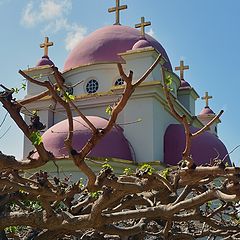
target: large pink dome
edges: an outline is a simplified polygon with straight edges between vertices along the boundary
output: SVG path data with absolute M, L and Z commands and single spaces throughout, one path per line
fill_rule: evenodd
M 194 161 L 196 165 L 200 165 L 210 163 L 210 161 L 214 159 L 219 154 L 218 158 L 223 159 L 226 155 L 225 161 L 231 164 L 226 147 L 218 137 L 209 132 L 205 132 L 192 140 L 191 154 Z M 185 138 L 184 127 L 179 124 L 170 124 L 165 133 L 164 140 L 164 163 L 171 165 L 176 165 L 182 158 L 182 153 L 185 147 Z M 192 127 L 191 126 L 191 132 L 195 132 L 199 129 Z
M 95 147 L 88 156 L 91 157 L 107 157 L 118 158 L 128 160 L 133 160 L 131 152 L 128 141 L 124 136 L 122 128 L 116 125 L 112 129 Z M 68 120 L 64 120 L 56 124 L 47 130 L 42 136 L 44 145 L 47 150 L 53 153 L 55 157 L 61 157 L 69 155 L 64 145 L 64 140 L 66 139 L 68 131 Z M 74 117 L 74 129 L 73 144 L 73 148 L 78 151 L 84 146 L 91 136 L 91 130 L 85 122 L 81 117 Z M 88 116 L 87 118 L 91 121 L 96 128 L 102 129 L 107 126 L 108 121 L 102 118 L 95 116 Z
M 64 72 L 71 69 L 82 65 L 86 65 L 98 63 L 103 63 L 122 62 L 122 59 L 117 54 L 122 53 L 132 49 L 133 45 L 141 39 L 140 32 L 139 30 L 130 27 L 117 25 L 103 27 L 92 33 L 77 44 L 77 46 L 72 50 L 68 56 L 64 66 Z M 149 43 L 149 45 L 153 47 L 160 53 L 161 53 L 168 62 L 164 65 L 170 70 L 172 70 L 171 64 L 165 50 L 159 42 L 150 36 L 146 34 L 146 39 Z

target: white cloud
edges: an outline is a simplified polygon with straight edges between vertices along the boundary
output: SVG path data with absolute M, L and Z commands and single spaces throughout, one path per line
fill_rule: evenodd
M 31 26 L 35 25 L 36 19 L 35 15 L 32 12 L 33 7 L 33 3 L 31 1 L 30 4 L 29 2 L 24 10 L 23 15 L 21 21 L 22 24 L 30 27 Z
M 61 18 L 48 22 L 48 23 L 43 29 L 42 31 L 41 31 L 43 35 L 46 35 L 48 33 L 55 34 L 62 30 L 67 30 L 65 31 L 69 30 L 70 26 L 70 24 L 69 24 L 67 19 L 65 18 Z
M 35 26 L 36 24 L 41 23 L 63 17 L 66 14 L 70 11 L 72 7 L 72 3 L 71 0 L 42 0 L 37 3 L 32 1 L 28 3 L 23 11 L 21 22 L 24 26 L 31 27 Z
M 38 2 L 32 1 L 27 4 L 23 12 L 21 22 L 23 26 L 28 27 L 33 27 L 39 24 L 43 24 L 43 28 L 41 32 L 43 35 L 56 34 L 60 31 L 64 31 L 66 35 L 65 42 L 65 47 L 67 51 L 72 50 L 79 40 L 80 41 L 84 36 L 87 32 L 86 28 L 78 24 L 74 23 L 70 23 L 67 18 L 67 16 L 72 8 L 72 0 L 41 0 Z
M 47 33 L 55 34 L 60 31 L 62 31 L 62 30 L 66 32 L 65 45 L 66 50 L 69 51 L 73 49 L 79 41 L 83 39 L 85 36 L 87 32 L 87 28 L 84 27 L 75 23 L 69 23 L 67 19 L 66 18 L 62 18 L 54 21 L 53 21 L 44 28 L 42 32 L 44 36 L 45 35 L 49 35 Z
M 71 31 L 69 31 L 65 40 L 65 46 L 66 50 L 70 51 L 71 50 L 75 47 L 78 42 L 83 39 L 87 31 L 86 28 L 79 26 L 75 25 L 77 26 L 73 27 Z
M 147 34 L 153 37 L 155 37 L 155 33 L 151 27 L 149 30 L 149 31 L 146 32 Z

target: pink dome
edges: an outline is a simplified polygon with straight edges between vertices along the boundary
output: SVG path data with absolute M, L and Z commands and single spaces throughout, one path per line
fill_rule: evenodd
M 130 27 L 119 25 L 113 25 L 104 27 L 92 33 L 77 44 L 77 46 L 72 50 L 68 56 L 64 66 L 64 71 L 66 71 L 79 66 L 84 65 L 106 62 L 106 63 L 119 62 L 124 62 L 118 54 L 131 50 L 134 44 L 139 41 L 140 37 L 140 31 L 136 29 Z M 146 40 L 159 52 L 163 55 L 168 62 L 164 65 L 170 70 L 172 70 L 171 64 L 167 55 L 164 49 L 160 43 L 150 36 L 146 34 Z
M 186 81 L 185 80 L 181 80 L 181 84 L 179 88 L 180 89 L 187 89 L 191 88 L 191 85 Z
M 50 60 L 48 56 L 43 56 L 38 62 L 36 66 L 36 67 L 40 66 L 44 66 L 47 65 L 52 66 L 53 65 L 54 67 L 54 63 Z
M 208 163 L 213 159 L 219 154 L 219 159 L 223 159 L 228 153 L 226 147 L 218 137 L 214 135 L 209 132 L 205 132 L 193 139 L 192 143 L 191 152 L 192 157 L 196 165 L 200 165 Z M 179 124 L 171 124 L 167 129 L 164 136 L 164 163 L 171 165 L 176 165 L 182 158 L 182 153 L 185 147 L 185 138 L 184 127 Z M 226 163 L 227 161 L 231 166 L 229 155 L 225 159 Z M 191 132 L 195 132 L 199 129 L 192 127 L 191 126 Z
M 204 107 L 206 108 L 203 108 L 199 115 L 215 115 L 215 114 L 212 110 L 212 109 L 208 107 Z
M 152 47 L 150 42 L 145 39 L 141 39 L 135 43 L 132 48 L 132 50 L 140 49 L 143 48 L 148 47 Z
M 97 145 L 90 153 L 88 156 L 91 157 L 107 157 L 118 158 L 128 160 L 133 160 L 131 152 L 128 141 L 124 136 L 122 128 L 116 125 Z M 44 144 L 47 150 L 51 152 L 57 157 L 68 156 L 68 152 L 64 145 L 64 140 L 66 139 L 68 130 L 68 120 L 64 120 L 56 124 L 47 130 L 42 136 Z M 91 131 L 87 125 L 82 119 L 81 117 L 74 117 L 74 129 L 73 144 L 73 148 L 78 151 L 84 146 L 91 136 Z M 108 121 L 102 118 L 95 116 L 88 116 L 87 118 L 91 121 L 96 128 L 103 129 L 107 125 Z

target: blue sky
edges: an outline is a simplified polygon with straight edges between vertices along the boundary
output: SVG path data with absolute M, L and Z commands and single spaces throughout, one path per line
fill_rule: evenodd
M 146 20 L 152 22 L 152 26 L 147 30 L 162 44 L 167 52 L 171 62 L 174 67 L 178 65 L 181 58 L 190 66 L 190 70 L 186 72 L 185 78 L 201 96 L 207 91 L 214 97 L 210 102 L 211 107 L 216 113 L 222 109 L 226 111 L 221 118 L 222 122 L 219 126 L 219 135 L 230 151 L 240 143 L 240 106 L 240 85 L 239 74 L 240 62 L 239 58 L 240 50 L 240 0 L 234 0 L 170 0 L 166 1 L 160 0 L 121 0 L 122 4 L 127 4 L 129 8 L 121 13 L 121 21 L 122 25 L 134 26 L 144 15 Z M 43 50 L 39 48 L 39 44 L 43 41 L 45 36 L 49 36 L 50 40 L 54 42 L 54 46 L 50 48 L 49 55 L 56 65 L 61 69 L 68 54 L 76 42 L 93 31 L 106 25 L 112 25 L 114 21 L 114 14 L 108 14 L 107 9 L 115 5 L 115 0 L 40 0 L 36 1 L 22 0 L 0 0 L 0 28 L 1 32 L 0 43 L 0 51 L 1 83 L 10 87 L 16 87 L 21 85 L 21 76 L 17 73 L 19 69 L 25 69 L 34 66 L 43 54 Z M 11 124 L 11 129 L 4 138 L 0 139 L 0 150 L 6 153 L 15 155 L 20 159 L 22 152 L 23 137 L 9 117 L 0 131 L 0 137 Z M 240 163 L 240 148 L 230 156 L 235 162 Z M 197 100 L 197 114 L 204 106 L 204 101 Z M 4 110 L 0 108 L 0 122 L 4 115 Z M 19 98 L 23 97 L 25 93 L 20 93 Z

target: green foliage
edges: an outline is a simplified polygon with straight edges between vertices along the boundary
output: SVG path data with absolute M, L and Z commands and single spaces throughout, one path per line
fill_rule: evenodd
M 235 217 L 232 217 L 232 221 L 236 223 L 236 224 L 240 224 L 240 217 L 239 216 L 237 217 L 233 216 Z
M 160 175 L 166 179 L 167 179 L 169 175 L 172 170 L 173 169 L 167 168 L 166 168 L 160 172 Z
M 113 167 L 109 164 L 108 163 L 104 163 L 102 166 L 103 169 L 111 169 L 113 172 Z
M 124 175 L 131 175 L 133 172 L 134 171 L 130 168 L 125 168 L 123 172 Z
M 213 203 L 212 201 L 208 201 L 207 203 L 207 207 L 210 208 L 211 208 L 211 207 Z
M 63 97 L 63 98 L 65 102 L 74 101 L 75 100 L 75 96 L 68 93 L 69 92 L 64 92 Z
M 17 233 L 18 231 L 18 227 L 16 226 L 10 226 L 6 228 L 5 229 L 6 233 Z
M 68 210 L 67 209 L 66 205 L 62 202 L 62 201 L 58 203 L 55 207 L 55 211 L 60 212 Z
M 112 109 L 113 111 L 112 106 L 109 105 L 106 109 L 105 112 L 109 115 L 111 116 L 112 114 Z
M 15 87 L 17 88 L 13 88 L 11 89 L 15 92 L 13 93 L 17 93 L 15 94 L 19 93 L 19 88 Z
M 25 91 L 26 89 L 26 83 L 22 83 L 21 87 L 20 88 L 16 87 L 17 88 L 12 88 L 12 89 L 14 92 L 15 93 L 17 94 L 17 92 L 18 94 L 21 89 Z
M 25 190 L 19 189 L 19 192 L 25 194 L 23 193 L 28 193 L 24 191 Z
M 4 229 L 7 235 L 8 234 L 13 234 L 22 233 L 22 232 L 27 230 L 27 227 L 25 226 L 10 226 L 8 227 L 7 227 Z
M 42 142 L 42 137 L 39 131 L 33 131 L 30 136 L 30 139 L 33 145 L 36 146 L 40 145 Z
M 84 187 L 83 178 L 80 178 L 78 184 L 79 182 L 79 188 L 80 188 Z
M 26 88 L 26 83 L 22 83 L 21 89 L 22 88 L 25 92 Z
M 173 79 L 172 78 L 170 75 L 168 75 L 165 80 L 167 86 L 170 91 L 171 91 L 174 89 L 170 86 L 172 86 Z
M 95 192 L 89 192 L 90 196 L 95 199 L 98 199 L 102 192 L 103 191 L 97 191 Z
M 38 201 L 25 200 L 21 201 L 21 202 L 25 207 L 30 209 L 32 211 L 41 211 L 42 209 L 41 203 Z M 10 203 L 9 206 L 12 212 L 13 211 L 18 211 L 19 209 L 18 205 L 14 202 L 14 201 Z M 23 193 L 24 194 L 28 194 L 24 191 L 19 190 L 19 192 Z
M 42 209 L 41 203 L 37 201 L 34 201 L 27 200 L 23 201 L 23 202 L 26 207 L 28 207 L 33 211 L 41 211 Z
M 33 110 L 32 113 L 35 117 L 36 116 L 38 115 L 38 110 Z
M 139 169 L 139 170 L 148 174 L 148 175 L 152 175 L 155 170 L 150 164 L 145 163 L 143 164 L 142 164 L 140 168 Z

